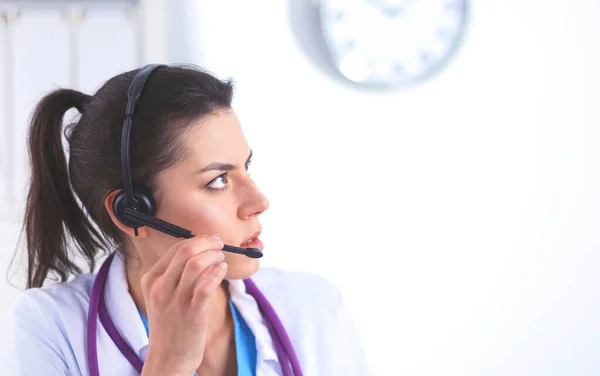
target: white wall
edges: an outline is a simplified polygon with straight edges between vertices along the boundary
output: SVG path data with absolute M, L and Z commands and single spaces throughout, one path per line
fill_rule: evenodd
M 230 0 L 215 2 L 203 1 L 198 9 L 198 45 L 203 47 L 199 62 L 222 76 L 232 76 L 238 81 L 237 108 L 257 155 L 253 174 L 273 202 L 264 218 L 267 263 L 326 275 L 342 287 L 356 316 L 375 375 L 588 375 L 600 373 L 600 299 L 599 227 L 600 223 L 599 112 L 600 86 L 600 4 L 595 1 L 473 1 L 467 38 L 456 58 L 440 76 L 412 89 L 383 94 L 360 92 L 331 81 L 301 52 L 289 25 L 288 2 Z
M 182 40 L 170 33 L 167 50 L 170 61 L 193 60 L 221 76 L 233 76 L 237 82 L 236 108 L 255 153 L 254 176 L 272 203 L 264 217 L 265 264 L 324 275 L 342 287 L 356 318 L 375 375 L 524 375 L 594 375 L 600 373 L 600 288 L 600 180 L 599 115 L 600 85 L 600 4 L 593 0 L 472 1 L 469 32 L 459 54 L 441 74 L 414 88 L 379 94 L 351 89 L 328 78 L 300 50 L 289 23 L 288 2 L 227 0 L 213 1 L 176 0 L 167 25 L 186 23 L 190 34 Z
M 22 257 L 18 258 L 12 268 L 9 267 L 20 231 L 28 175 L 26 141 L 27 123 L 34 106 L 43 94 L 57 87 L 70 87 L 92 94 L 103 81 L 119 72 L 134 68 L 140 64 L 142 54 L 138 37 L 138 19 L 134 12 L 128 11 L 126 5 L 114 3 L 110 6 L 97 6 L 88 10 L 80 23 L 70 24 L 62 11 L 69 9 L 65 6 L 58 7 L 47 1 L 44 7 L 23 5 L 17 20 L 8 24 L 0 22 L 0 241 L 3 247 L 0 257 L 0 319 L 6 306 L 16 298 L 19 292 L 13 285 L 20 288 L 25 286 L 26 276 Z M 66 120 L 72 120 L 77 111 L 67 112 Z M 10 8 L 0 1 L 0 12 Z M 153 50 L 146 49 L 144 54 L 153 54 Z M 140 21 L 146 16 L 140 13 Z M 20 245 L 24 246 L 24 238 Z

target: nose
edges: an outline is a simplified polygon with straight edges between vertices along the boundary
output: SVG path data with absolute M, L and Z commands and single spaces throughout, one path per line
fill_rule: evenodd
M 246 187 L 245 198 L 239 208 L 238 212 L 238 216 L 242 219 L 247 219 L 253 216 L 257 216 L 261 214 L 268 209 L 269 205 L 269 201 L 260 191 L 252 179 L 248 179 Z

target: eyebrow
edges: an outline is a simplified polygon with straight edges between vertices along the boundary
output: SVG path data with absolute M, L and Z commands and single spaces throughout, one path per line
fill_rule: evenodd
M 240 166 L 228 163 L 223 163 L 213 162 L 202 168 L 196 171 L 196 174 L 202 174 L 211 171 L 223 171 L 225 172 L 230 171 L 239 167 Z M 245 164 L 247 166 L 250 162 L 252 158 L 253 154 L 253 151 L 251 150 Z

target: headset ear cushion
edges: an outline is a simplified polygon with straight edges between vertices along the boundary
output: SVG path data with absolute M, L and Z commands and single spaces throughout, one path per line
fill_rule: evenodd
M 156 207 L 155 202 L 150 191 L 144 187 L 138 186 L 133 186 L 133 195 L 138 207 L 138 211 L 149 216 L 154 216 Z M 127 197 L 124 189 L 118 193 L 113 202 L 113 210 L 116 217 L 121 223 L 129 227 L 142 227 L 144 226 L 136 221 L 136 220 L 125 217 L 125 209 L 128 207 L 127 202 Z

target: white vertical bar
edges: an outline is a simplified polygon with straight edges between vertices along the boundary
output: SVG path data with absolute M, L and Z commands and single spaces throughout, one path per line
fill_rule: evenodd
M 14 33 L 12 77 L 14 77 L 14 114 L 12 142 L 14 146 L 14 158 L 11 162 L 15 177 L 13 186 L 17 196 L 16 202 L 22 209 L 27 191 L 30 172 L 28 156 L 27 139 L 30 116 L 40 98 L 56 87 L 69 87 L 69 37 L 62 13 L 58 10 L 46 9 L 26 8 L 22 13 L 14 29 Z
M 6 50 L 7 48 L 6 17 L 3 11 L 0 15 L 0 213 L 4 213 L 8 211 L 8 204 L 9 202 L 7 189 L 9 188 L 8 177 L 8 172 L 7 172 L 9 156 L 8 152 L 7 131 L 7 126 L 6 92 L 7 88 L 6 77 L 6 59 L 7 55 Z
M 5 62 L 6 58 L 6 35 L 6 19 L 4 12 L 0 11 L 0 213 L 4 213 L 8 211 L 8 202 L 9 204 L 7 188 L 9 187 L 7 182 L 8 178 L 7 172 L 8 156 L 8 144 L 6 134 L 7 130 L 6 117 L 6 66 Z M 4 214 L 0 214 L 1 219 Z
M 79 69 L 80 65 L 79 61 L 80 33 L 81 26 L 84 20 L 85 12 L 82 6 L 72 6 L 65 10 L 64 15 L 69 35 L 69 61 L 70 87 L 74 89 L 79 89 L 80 87 L 79 78 L 80 80 Z
M 63 20 L 68 31 L 68 49 L 69 53 L 68 56 L 69 64 L 68 68 L 69 76 L 69 88 L 80 90 L 79 57 L 79 32 L 85 16 L 85 12 L 83 7 L 78 5 L 73 5 L 63 9 Z M 79 116 L 79 112 L 75 109 L 71 109 L 66 112 L 63 121 L 63 126 L 77 120 Z M 67 164 L 69 160 L 69 156 L 68 141 L 63 133 L 62 142 L 67 158 Z
M 2 49 L 2 63 L 3 95 L 2 99 L 3 145 L 2 149 L 3 155 L 2 185 L 3 197 L 5 203 L 6 215 L 11 218 L 15 207 L 15 202 L 17 195 L 14 186 L 16 176 L 13 164 L 16 151 L 13 144 L 15 115 L 14 100 L 14 80 L 12 74 L 14 63 L 14 30 L 19 17 L 19 9 L 14 8 L 6 8 L 2 15 L 3 22 Z
M 93 94 L 106 80 L 119 73 L 138 67 L 139 45 L 137 39 L 137 28 L 135 16 L 127 9 L 93 8 L 87 10 L 85 21 L 81 26 L 79 33 L 79 39 L 77 48 L 80 76 L 81 90 L 88 94 Z
M 138 67 L 144 65 L 144 53 L 143 40 L 144 42 L 142 24 L 143 18 L 141 8 L 137 5 L 130 7 L 128 15 L 129 22 L 132 28 L 133 42 L 135 46 L 136 53 L 135 60 L 135 66 Z
M 167 34 L 167 19 L 168 9 L 167 0 L 139 0 L 141 40 L 140 45 L 142 49 L 142 64 L 151 63 L 168 63 Z

